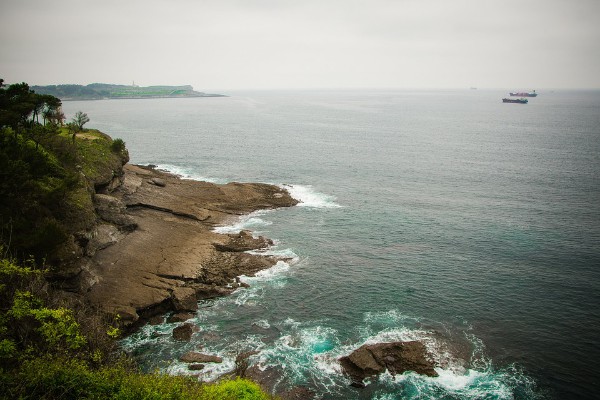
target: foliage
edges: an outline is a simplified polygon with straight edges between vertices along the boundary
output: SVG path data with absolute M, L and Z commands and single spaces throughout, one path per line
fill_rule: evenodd
M 85 124 L 90 121 L 90 119 L 87 114 L 81 111 L 77 111 L 72 120 L 73 124 L 77 127 L 78 131 L 82 131 Z
M 267 400 L 272 398 L 262 391 L 258 385 L 250 381 L 242 379 L 227 380 L 214 384 L 201 384 L 191 377 L 173 376 L 156 373 L 144 374 L 128 368 L 126 364 L 120 363 L 114 366 L 94 369 L 81 360 L 50 357 L 41 357 L 25 361 L 19 371 L 12 373 L 5 373 L 3 389 L 5 393 L 0 393 L 8 398 L 35 399 L 115 399 L 124 400 L 145 399 L 152 400 L 172 399 L 183 400 L 189 399 L 206 400 Z
M 120 154 L 126 150 L 126 146 L 124 141 L 123 140 L 119 138 L 115 138 L 112 142 L 110 147 L 113 152 L 117 154 Z
M 129 157 L 122 139 L 112 140 L 102 133 L 91 130 L 78 134 L 89 119 L 82 112 L 80 118 L 66 127 L 61 126 L 64 119 L 58 98 L 34 93 L 26 83 L 5 87 L 0 78 L 0 398 L 41 399 L 104 399 L 268 399 L 256 384 L 245 380 L 225 381 L 216 385 L 201 385 L 191 378 L 138 373 L 125 362 L 113 363 L 122 356 L 115 352 L 117 339 L 121 333 L 118 318 L 105 317 L 78 300 L 53 291 L 45 279 L 52 257 L 74 232 L 85 229 L 96 219 L 90 194 L 113 180 Z
M 15 251 L 17 255 L 23 258 L 33 255 L 40 261 L 58 244 L 65 238 L 65 228 L 56 218 L 61 212 L 66 193 L 77 184 L 78 178 L 74 173 L 66 170 L 57 159 L 50 154 L 44 147 L 34 145 L 19 134 L 16 138 L 7 130 L 0 130 L 0 199 L 0 242 Z
M 265 400 L 272 399 L 256 384 L 245 379 L 225 380 L 215 384 L 201 384 L 192 377 L 172 376 L 157 373 L 147 374 L 139 372 L 125 358 L 113 363 L 107 356 L 107 348 L 93 348 L 94 339 L 90 332 L 102 332 L 97 326 L 91 326 L 87 334 L 83 334 L 83 327 L 90 324 L 77 322 L 78 315 L 73 308 L 48 306 L 50 299 L 44 299 L 43 286 L 38 284 L 45 270 L 36 268 L 32 264 L 25 267 L 3 257 L 0 261 L 0 281 L 4 284 L 0 292 L 1 305 L 0 322 L 0 398 L 41 399 L 146 399 Z M 119 329 L 109 323 L 104 323 L 104 337 L 113 343 Z
M 30 88 L 28 84 L 24 83 L 14 84 L 7 87 L 0 85 L 0 128 L 10 127 L 17 134 L 23 129 L 30 127 L 35 123 L 39 123 L 39 115 L 48 116 L 51 121 L 56 124 L 60 124 L 62 121 L 61 101 L 57 98 L 51 95 L 45 94 L 37 94 Z
M 16 319 L 20 319 L 31 317 L 39 323 L 36 329 L 41 335 L 43 339 L 47 341 L 49 346 L 54 349 L 58 347 L 63 343 L 71 349 L 77 349 L 83 346 L 86 342 L 85 337 L 81 334 L 79 324 L 75 321 L 72 310 L 62 307 L 54 309 L 43 307 L 41 302 L 31 293 L 27 291 L 16 291 L 13 302 L 12 308 L 8 311 L 8 315 Z
M 114 177 L 122 173 L 121 166 L 129 159 L 123 140 L 112 141 L 110 137 L 95 131 L 80 132 L 89 119 L 86 113 L 79 111 L 65 129 L 62 125 L 64 117 L 60 108 L 60 100 L 50 95 L 41 95 L 32 91 L 26 83 L 0 87 L 0 245 L 4 245 L 13 255 L 22 260 L 32 256 L 39 262 L 45 261 L 56 265 L 64 255 L 74 253 L 61 250 L 73 233 L 89 228 L 96 220 L 91 195 L 94 190 L 108 184 Z M 44 124 L 39 122 L 41 116 Z
M 35 350 L 37 354 L 46 352 L 57 353 L 79 349 L 87 343 L 80 330 L 80 325 L 75 319 L 73 310 L 63 307 L 48 307 L 43 299 L 44 293 L 43 269 L 37 269 L 31 266 L 24 267 L 17 264 L 13 259 L 1 258 L 0 264 L 0 362 L 16 358 L 22 350 L 30 351 Z

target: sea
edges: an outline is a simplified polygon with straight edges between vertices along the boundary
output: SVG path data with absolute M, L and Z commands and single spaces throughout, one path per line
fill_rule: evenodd
M 186 178 L 214 182 L 261 182 L 284 186 L 300 203 L 296 207 L 254 212 L 215 229 L 227 234 L 246 229 L 275 240 L 274 246 L 263 253 L 284 258 L 271 269 L 241 279 L 251 285 L 225 297 L 202 301 L 192 321 L 198 328 L 190 343 L 172 340 L 172 322 L 143 328 L 120 343 L 145 369 L 174 374 L 192 374 L 177 358 L 193 349 L 223 357 L 223 363 L 207 364 L 197 379 L 211 382 L 234 370 L 236 355 L 253 350 L 248 364 L 270 372 L 276 392 L 297 386 L 308 388 L 320 399 L 600 399 L 600 91 L 538 90 L 539 96 L 524 104 L 501 103 L 509 90 L 373 90 L 227 91 L 225 97 L 75 101 L 62 103 L 68 119 L 78 110 L 89 114 L 88 126 L 125 141 L 134 164 L 152 164 Z M 364 344 L 414 339 L 424 343 L 438 366 L 438 377 L 385 373 L 362 389 L 351 387 L 337 360 Z

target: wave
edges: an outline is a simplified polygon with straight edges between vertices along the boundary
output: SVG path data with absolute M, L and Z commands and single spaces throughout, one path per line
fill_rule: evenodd
M 197 173 L 195 168 L 191 167 L 184 167 L 171 164 L 161 164 L 156 166 L 157 169 L 169 172 L 182 178 L 191 180 L 208 182 L 212 183 L 221 184 L 228 183 L 224 180 L 215 178 L 206 177 L 201 175 Z
M 322 208 L 340 208 L 342 206 L 335 202 L 336 198 L 333 196 L 325 194 L 315 191 L 311 185 L 289 185 L 280 185 L 280 187 L 288 191 L 292 197 L 300 202 L 297 206 L 299 207 Z
M 246 215 L 240 216 L 235 223 L 229 225 L 219 226 L 214 228 L 213 231 L 217 233 L 226 234 L 236 234 L 243 230 L 255 230 L 266 227 L 272 224 L 272 222 L 261 218 L 262 216 L 273 210 L 259 210 Z
M 221 326 L 211 324 L 203 309 L 193 321 L 198 327 L 199 335 L 204 335 L 202 352 L 223 357 L 223 363 L 209 364 L 200 372 L 199 380 L 212 381 L 234 370 L 236 355 L 253 349 L 259 352 L 248 359 L 261 370 L 274 369 L 280 374 L 275 378 L 275 388 L 306 384 L 319 393 L 327 393 L 334 398 L 359 398 L 368 393 L 370 398 L 383 400 L 402 399 L 441 398 L 464 399 L 535 399 L 544 397 L 537 389 L 535 381 L 517 366 L 513 365 L 498 369 L 483 354 L 481 341 L 469 333 L 462 335 L 475 351 L 459 354 L 453 350 L 455 346 L 450 339 L 435 331 L 419 327 L 419 319 L 408 316 L 397 310 L 364 313 L 362 322 L 351 332 L 341 331 L 331 326 L 329 320 L 300 321 L 290 318 L 277 321 L 259 317 L 250 324 L 260 330 L 261 334 L 247 334 L 236 338 L 220 334 Z M 364 344 L 416 340 L 423 342 L 439 367 L 435 369 L 439 377 L 429 377 L 410 372 L 394 376 L 386 372 L 367 384 L 367 388 L 360 391 L 349 387 L 350 380 L 344 375 L 338 360 Z M 195 349 L 196 343 L 176 344 L 170 334 L 174 324 L 165 324 L 143 327 L 139 332 L 122 341 L 122 347 L 129 351 L 142 348 L 150 349 L 153 357 L 159 356 L 166 360 L 177 360 L 183 352 Z M 169 374 L 190 374 L 186 364 L 178 361 L 172 361 L 162 369 Z M 248 289 L 240 291 L 249 299 L 258 292 Z M 221 298 L 221 306 L 232 302 L 233 298 Z M 281 263 L 272 273 L 279 268 L 285 268 Z
M 521 370 L 514 366 L 498 370 L 494 369 L 489 360 L 466 360 L 452 352 L 453 345 L 436 332 L 411 326 L 417 319 L 406 316 L 396 310 L 382 313 L 366 313 L 363 325 L 357 327 L 358 340 L 342 340 L 343 335 L 324 321 L 298 322 L 289 318 L 276 326 L 283 333 L 272 345 L 266 346 L 255 359 L 260 369 L 279 368 L 282 372 L 279 385 L 304 385 L 308 382 L 316 386 L 318 391 L 332 394 L 337 398 L 357 398 L 361 395 L 349 388 L 349 381 L 344 375 L 338 360 L 362 345 L 383 342 L 417 340 L 423 342 L 437 364 L 438 377 L 429 377 L 410 372 L 396 376 L 386 373 L 370 384 L 374 399 L 401 399 L 436 398 L 470 399 L 475 398 L 493 399 L 542 398 L 535 390 L 535 382 Z M 478 339 L 472 338 L 474 348 L 482 345 Z M 388 328 L 379 327 L 382 321 L 388 321 Z
M 280 184 L 278 186 L 288 191 L 292 197 L 300 202 L 297 206 L 301 207 L 318 208 L 339 208 L 343 207 L 336 202 L 336 197 L 315 191 L 312 185 Z M 156 166 L 157 169 L 166 171 L 181 177 L 181 178 L 199 181 L 209 182 L 217 184 L 227 184 L 228 180 L 204 176 L 197 173 L 195 168 L 169 164 L 161 164 Z

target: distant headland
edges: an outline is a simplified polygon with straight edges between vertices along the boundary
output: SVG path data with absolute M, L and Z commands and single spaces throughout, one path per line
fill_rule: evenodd
M 68 84 L 41 86 L 30 86 L 37 94 L 46 94 L 54 96 L 64 101 L 73 100 L 125 99 L 158 98 L 216 97 L 225 97 L 224 95 L 218 94 L 210 94 L 202 92 L 194 91 L 192 85 L 174 86 L 149 86 L 145 87 L 134 85 L 123 85 L 99 83 L 94 83 L 86 85 Z

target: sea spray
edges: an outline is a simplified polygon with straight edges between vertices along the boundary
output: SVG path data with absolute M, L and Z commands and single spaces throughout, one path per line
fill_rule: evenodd
M 271 210 L 260 210 L 238 217 L 236 221 L 229 225 L 218 226 L 213 229 L 214 232 L 222 234 L 236 234 L 244 230 L 252 230 L 254 236 L 257 232 L 256 231 L 264 228 L 272 224 L 272 222 L 261 218 Z
M 184 179 L 207 182 L 218 184 L 223 184 L 228 183 L 222 179 L 206 177 L 197 173 L 195 168 L 176 165 L 168 164 L 160 164 L 156 166 L 156 169 L 165 171 L 171 173 Z
M 295 184 L 287 185 L 288 184 L 279 186 L 288 191 L 292 197 L 299 201 L 298 207 L 321 208 L 338 208 L 342 206 L 335 202 L 336 198 L 333 196 L 318 192 L 310 185 L 299 185 Z

